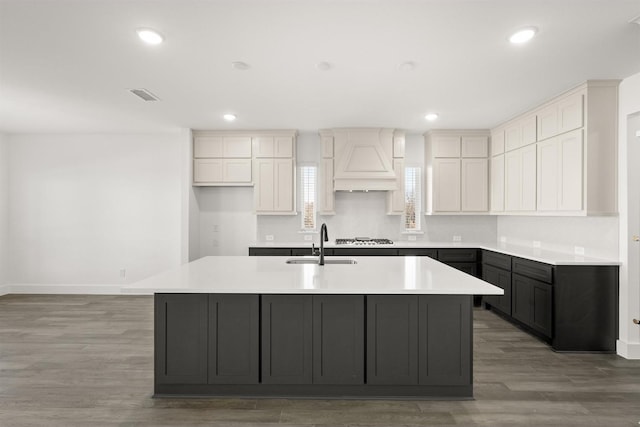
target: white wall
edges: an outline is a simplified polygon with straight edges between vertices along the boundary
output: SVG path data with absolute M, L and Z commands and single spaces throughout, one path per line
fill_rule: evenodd
M 179 265 L 181 258 L 181 195 L 183 133 L 166 134 L 114 135 L 107 134 L 65 135 L 14 135 L 9 137 L 10 151 L 10 204 L 9 209 L 11 253 L 11 283 L 22 286 L 31 284 L 78 285 L 88 290 L 92 285 L 129 283 Z M 126 270 L 126 278 L 121 277 L 121 269 Z
M 9 247 L 9 237 L 8 233 L 9 227 L 9 210 L 8 206 L 9 200 L 9 174 L 8 147 L 7 136 L 0 133 L 0 296 L 6 292 L 4 286 L 8 281 L 8 271 L 9 265 L 8 261 Z
M 619 192 L 620 220 L 620 257 L 622 264 L 620 271 L 620 313 L 618 353 L 628 358 L 640 359 L 640 327 L 632 323 L 633 318 L 640 319 L 640 242 L 633 241 L 633 236 L 640 236 L 640 171 L 638 167 L 640 163 L 640 138 L 635 136 L 635 131 L 640 130 L 640 121 L 637 117 L 640 113 L 640 72 L 624 80 L 620 85 L 619 124 Z

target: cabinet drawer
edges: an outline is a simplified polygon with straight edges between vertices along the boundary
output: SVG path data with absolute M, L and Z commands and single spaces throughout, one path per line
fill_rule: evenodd
M 478 257 L 478 249 L 438 249 L 438 260 L 446 263 L 451 262 L 476 262 Z
M 292 256 L 292 248 L 269 248 L 249 247 L 249 256 Z
M 482 251 L 482 260 L 483 264 L 488 264 L 511 272 L 511 256 L 489 251 Z
M 398 250 L 389 248 L 335 248 L 333 251 L 333 255 L 338 256 L 398 256 Z
M 512 260 L 512 271 L 521 275 L 542 281 L 548 283 L 553 283 L 553 267 L 550 265 L 514 257 Z

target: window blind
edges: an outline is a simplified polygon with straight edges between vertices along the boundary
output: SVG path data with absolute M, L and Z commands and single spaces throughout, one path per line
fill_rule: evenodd
M 302 206 L 302 229 L 307 230 L 312 230 L 316 228 L 316 192 L 317 170 L 317 166 L 300 166 Z
M 405 167 L 405 216 L 404 227 L 406 231 L 420 230 L 421 195 L 420 179 L 421 171 L 419 167 Z

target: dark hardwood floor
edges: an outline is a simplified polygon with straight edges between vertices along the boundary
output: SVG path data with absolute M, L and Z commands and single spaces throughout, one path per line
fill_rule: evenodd
M 640 419 L 640 361 L 629 361 L 614 355 L 553 353 L 549 347 L 489 312 L 479 309 L 475 311 L 474 348 L 475 401 L 457 401 L 229 399 L 152 399 L 153 368 L 152 297 L 140 296 L 39 295 L 7 295 L 0 298 L 0 426 L 194 426 L 259 426 L 277 424 L 281 426 L 423 426 L 452 425 L 513 426 L 638 426 Z

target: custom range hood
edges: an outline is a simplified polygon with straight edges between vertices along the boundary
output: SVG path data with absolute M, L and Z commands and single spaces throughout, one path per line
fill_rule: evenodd
M 383 128 L 343 128 L 325 130 L 321 131 L 323 146 L 323 158 L 327 159 L 327 154 L 332 151 L 333 156 L 333 186 L 335 191 L 386 191 L 399 189 L 397 177 L 394 168 L 394 158 L 404 157 L 404 133 L 393 129 Z M 327 147 L 332 142 L 332 150 Z

